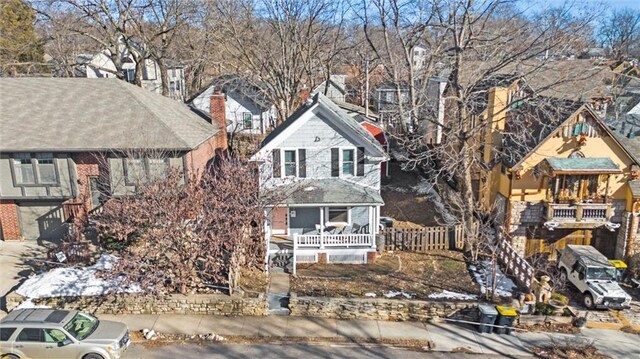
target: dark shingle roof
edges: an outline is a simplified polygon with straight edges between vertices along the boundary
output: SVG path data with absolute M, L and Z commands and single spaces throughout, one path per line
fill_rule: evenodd
M 190 150 L 207 140 L 219 130 L 194 113 L 184 104 L 116 79 L 46 78 L 0 78 L 0 109 L 0 129 L 0 151 L 75 151 L 98 150 L 153 149 Z
M 628 182 L 632 193 L 633 197 L 636 198 L 640 197 L 640 180 L 632 180 Z
M 538 96 L 533 98 L 522 100 L 519 102 L 514 102 L 513 107 L 507 114 L 503 138 L 504 142 L 502 157 L 502 162 L 508 167 L 512 167 L 516 164 L 528 154 L 551 134 L 574 113 L 581 107 L 580 103 L 567 100 Z
M 292 183 L 278 186 L 264 190 L 263 194 L 263 198 L 272 203 L 285 204 L 291 205 L 296 204 L 335 204 L 350 205 L 385 204 L 377 190 L 367 187 L 359 185 L 337 178 L 330 179 L 299 179 Z

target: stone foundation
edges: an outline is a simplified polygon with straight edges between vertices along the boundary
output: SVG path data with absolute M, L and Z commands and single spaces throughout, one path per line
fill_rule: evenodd
M 299 297 L 294 293 L 290 293 L 289 308 L 292 316 L 299 316 L 322 317 L 340 319 L 364 319 L 394 321 L 423 320 L 431 318 L 441 318 L 448 317 L 462 310 L 478 307 L 476 302 L 444 302 L 411 300 L 348 298 L 308 297 Z
M 231 316 L 247 315 L 252 316 L 262 316 L 268 313 L 268 304 L 265 296 L 261 294 L 256 298 L 251 298 L 236 296 L 230 296 L 222 294 L 206 294 L 184 295 L 175 294 L 160 298 L 150 296 L 138 295 L 107 296 L 93 297 L 64 297 L 46 298 L 33 300 L 34 304 L 47 306 L 59 309 L 77 309 L 96 314 L 201 314 Z M 7 310 L 11 310 L 27 299 L 15 293 L 10 293 L 6 299 Z

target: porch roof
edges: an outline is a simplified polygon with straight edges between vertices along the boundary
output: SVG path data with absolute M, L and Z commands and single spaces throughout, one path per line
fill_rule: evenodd
M 608 157 L 606 158 L 548 158 L 546 159 L 552 171 L 552 175 L 561 174 L 605 174 L 622 173 L 619 167 Z
M 378 190 L 349 182 L 345 180 L 336 178 L 329 179 L 299 179 L 294 182 L 277 186 L 263 190 L 262 197 L 274 205 L 383 205 L 384 202 Z

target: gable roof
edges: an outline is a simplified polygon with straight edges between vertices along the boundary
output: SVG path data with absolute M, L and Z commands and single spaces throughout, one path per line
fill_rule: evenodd
M 184 104 L 117 79 L 57 78 L 1 78 L 0 83 L 0 129 L 0 151 L 70 151 L 148 149 L 187 150 L 193 149 L 217 133 L 220 129 L 208 123 Z
M 363 144 L 367 145 L 372 150 L 377 153 L 380 157 L 386 157 L 386 154 L 377 140 L 353 118 L 335 104 L 332 100 L 320 93 L 317 93 L 305 103 L 301 106 L 279 126 L 274 129 L 261 143 L 261 150 L 266 147 L 272 142 L 282 135 L 286 130 L 299 120 L 309 111 L 317 107 L 322 111 L 328 114 L 326 118 L 336 124 L 338 127 L 350 132 L 359 138 L 363 138 Z
M 345 79 L 346 75 L 330 75 L 329 83 L 334 87 L 339 90 L 342 94 L 346 94 L 347 90 L 346 91 Z M 312 92 L 313 93 L 321 92 L 322 94 L 325 90 L 323 89 L 326 85 L 327 81 L 325 80 L 314 88 Z
M 199 96 L 210 88 L 220 89 L 225 94 L 230 94 L 237 93 L 254 104 L 260 109 L 264 111 L 271 109 L 272 104 L 265 95 L 268 85 L 258 80 L 251 82 L 244 78 L 238 74 L 224 74 L 215 78 L 206 86 L 192 96 L 185 102 L 190 103 Z

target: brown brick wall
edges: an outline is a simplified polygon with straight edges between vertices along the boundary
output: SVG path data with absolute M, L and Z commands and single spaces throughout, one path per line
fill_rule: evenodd
M 0 200 L 0 228 L 2 231 L 2 238 L 5 240 L 18 240 L 22 238 L 21 233 L 18 215 L 18 208 L 15 202 L 10 200 Z
M 77 197 L 85 200 L 90 206 L 91 199 L 89 181 L 89 176 L 100 176 L 100 156 L 88 153 L 73 154 L 73 159 L 76 165 L 76 172 L 78 183 L 77 187 L 78 189 Z
M 194 175 L 201 176 L 210 160 L 221 153 L 226 147 L 226 134 L 223 142 L 218 135 L 219 133 L 211 137 L 190 152 L 186 154 L 187 169 L 190 175 Z

